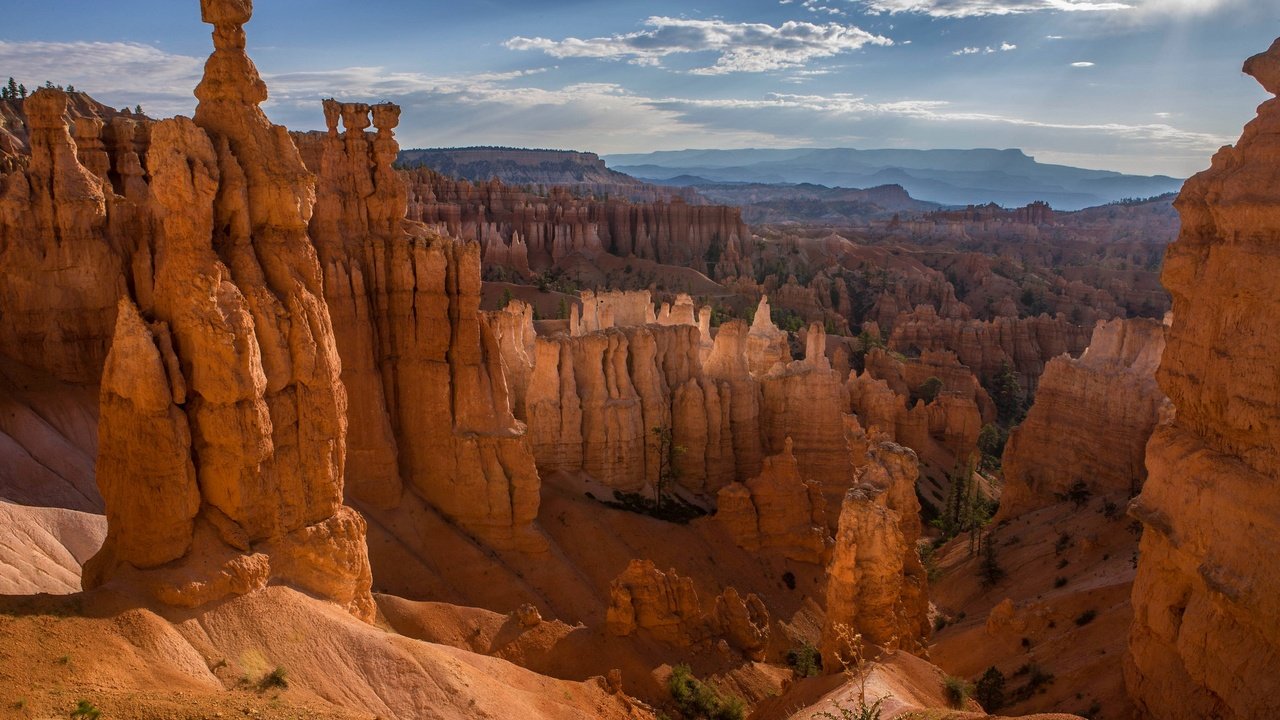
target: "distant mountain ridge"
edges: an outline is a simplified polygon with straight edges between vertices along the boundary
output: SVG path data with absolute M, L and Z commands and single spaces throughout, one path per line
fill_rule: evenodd
M 1061 210 L 1075 210 L 1130 198 L 1149 197 L 1177 191 L 1183 180 L 1166 176 L 1142 176 L 1042 163 L 1018 149 L 926 150 L 860 150 L 847 148 L 805 149 L 689 150 L 603 156 L 604 163 L 613 170 L 648 181 L 682 186 L 715 183 L 814 184 L 837 188 L 868 188 L 898 184 L 915 199 L 946 205 L 979 205 L 993 202 L 1006 207 L 1018 207 L 1042 200 Z

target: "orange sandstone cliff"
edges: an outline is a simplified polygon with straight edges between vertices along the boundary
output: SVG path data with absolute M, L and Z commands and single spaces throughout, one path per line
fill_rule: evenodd
M 1138 493 L 1145 478 L 1145 447 L 1168 402 L 1155 382 L 1155 371 L 1164 350 L 1164 327 L 1149 318 L 1100 322 L 1086 351 L 1078 360 L 1065 355 L 1048 362 L 1035 403 L 1025 420 L 1012 432 L 1004 454 L 1005 489 L 1001 497 L 1000 517 L 1009 518 L 1052 503 L 1080 483 L 1092 495 L 1129 498 Z
M 1236 145 L 1218 151 L 1209 169 L 1189 179 L 1176 203 L 1184 224 L 1177 242 L 1170 247 L 1163 278 L 1173 297 L 1173 321 L 1158 378 L 1176 409 L 1176 418 L 1157 429 L 1147 449 L 1148 481 L 1130 510 L 1145 526 L 1133 596 L 1134 613 L 1126 680 L 1139 709 L 1155 718 L 1262 718 L 1280 714 L 1280 621 L 1280 590 L 1274 570 L 1280 539 L 1280 496 L 1274 487 L 1280 467 L 1280 395 L 1275 368 L 1280 352 L 1280 337 L 1275 333 L 1277 284 L 1272 259 L 1280 234 L 1280 99 L 1264 102 Z M 1278 40 L 1268 51 L 1249 59 L 1243 68 L 1273 94 L 1280 94 L 1280 44 Z

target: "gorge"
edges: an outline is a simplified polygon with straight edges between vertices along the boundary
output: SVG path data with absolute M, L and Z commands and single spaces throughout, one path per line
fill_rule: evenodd
M 252 0 L 200 0 L 213 40 L 191 119 L 120 112 L 54 86 L 0 104 L 0 646 L 0 700 L 6 717 L 517 718 L 1263 718 L 1279 712 L 1277 607 L 1268 570 L 1280 524 L 1274 491 L 1276 380 L 1268 249 L 1280 230 L 1276 98 L 1178 195 L 1179 230 L 1160 200 L 1063 214 L 1043 206 L 904 209 L 862 224 L 747 225 L 741 209 L 603 174 L 635 195 L 454 179 L 427 167 L 400 167 L 400 106 L 328 99 L 313 104 L 324 130 L 292 132 L 267 118 L 268 87 L 247 52 Z M 1271 95 L 1280 93 L 1280 41 L 1244 65 Z M 1176 231 L 1160 280 L 1151 260 Z

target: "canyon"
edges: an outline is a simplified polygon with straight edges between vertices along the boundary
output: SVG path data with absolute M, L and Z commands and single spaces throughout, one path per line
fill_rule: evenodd
M 566 159 L 589 172 L 580 187 L 540 188 L 545 151 L 517 158 L 533 175 L 512 182 L 454 179 L 441 169 L 402 166 L 399 106 L 326 99 L 314 105 L 324 130 L 291 132 L 266 116 L 267 86 L 246 51 L 252 0 L 201 0 L 201 19 L 214 29 L 193 116 L 152 120 L 52 86 L 0 104 L 0 699 L 13 716 L 176 717 L 820 718 L 874 710 L 880 718 L 1256 718 L 1274 714 L 1278 614 L 1265 571 L 1280 517 L 1272 495 L 1275 395 L 1265 259 L 1280 222 L 1272 194 L 1280 100 L 1268 100 L 1239 142 L 1187 185 L 1170 210 L 1167 198 L 1064 213 L 1037 202 L 1023 208 L 915 206 L 888 192 L 839 201 L 892 203 L 851 224 L 747 225 L 741 209 L 611 176 L 592 154 Z M 1244 66 L 1272 95 L 1280 91 L 1280 42 Z M 507 151 L 475 148 L 448 161 L 505 164 Z

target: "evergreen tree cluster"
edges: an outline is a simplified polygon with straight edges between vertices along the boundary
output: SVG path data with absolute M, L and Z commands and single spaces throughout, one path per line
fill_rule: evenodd
M 24 85 L 17 83 L 13 77 L 9 77 L 7 83 L 0 87 L 0 100 L 26 99 L 28 93 L 27 89 Z

